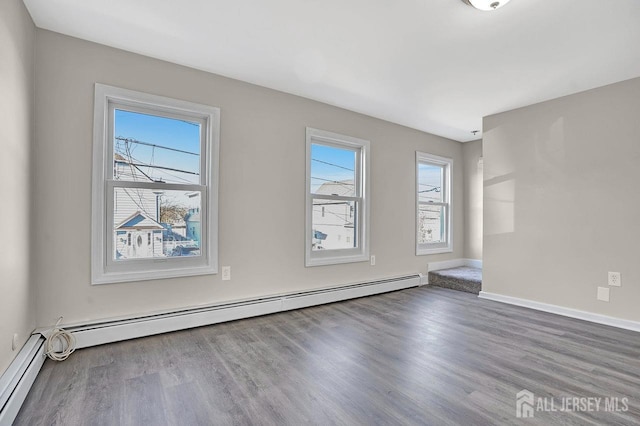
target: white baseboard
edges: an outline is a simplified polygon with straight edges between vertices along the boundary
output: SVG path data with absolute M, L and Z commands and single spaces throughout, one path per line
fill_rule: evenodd
M 465 265 L 466 266 L 468 266 L 482 269 L 483 265 L 483 263 L 481 259 L 464 259 Z
M 15 358 L 8 368 L 0 378 L 0 426 L 8 426 L 12 424 L 22 405 L 45 360 L 46 356 L 44 353 L 44 337 L 37 335 L 32 335 Z
M 459 267 L 466 266 L 474 267 L 478 268 L 482 268 L 482 260 L 473 259 L 459 258 L 460 259 L 445 260 L 447 261 L 432 262 L 428 263 L 428 272 Z
M 428 285 L 428 274 L 429 273 L 425 274 L 420 273 L 419 276 L 420 284 L 418 285 L 422 286 L 424 285 Z
M 438 270 L 454 268 L 458 267 L 465 266 L 464 259 L 454 259 L 450 260 L 435 262 L 429 262 L 427 268 L 428 272 L 436 271 Z
M 640 322 L 622 319 L 575 309 L 519 298 L 481 291 L 478 297 L 483 299 L 495 301 L 551 313 L 596 323 L 634 331 L 640 332 Z
M 258 299 L 241 301 L 147 316 L 65 328 L 76 336 L 76 348 L 81 348 L 130 339 L 246 318 L 345 300 L 413 287 L 420 285 L 420 276 L 417 274 L 408 276 L 304 292 L 287 294 Z

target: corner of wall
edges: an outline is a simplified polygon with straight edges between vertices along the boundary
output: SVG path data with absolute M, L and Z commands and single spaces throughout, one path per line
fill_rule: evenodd
M 481 162 L 482 158 L 482 139 L 464 143 L 462 151 L 463 157 L 464 225 L 464 249 L 463 258 L 482 260 L 482 245 L 483 197 L 483 170 Z
M 23 2 L 19 0 L 0 1 L 0 25 L 8 35 L 0 39 L 0 51 L 4 53 L 0 63 L 0 73 L 3 77 L 0 81 L 0 110 L 12 112 L 1 117 L 3 152 L 11 154 L 0 158 L 0 197 L 4 204 L 13 208 L 0 210 L 0 222 L 11 225 L 4 228 L 4 237 L 13 243 L 10 253 L 3 255 L 0 265 L 0 321 L 3 325 L 0 330 L 0 373 L 4 372 L 27 340 L 35 327 L 35 308 L 31 272 L 31 235 L 25 236 L 25 232 L 31 234 L 32 195 L 32 155 L 34 130 L 34 88 L 35 26 Z

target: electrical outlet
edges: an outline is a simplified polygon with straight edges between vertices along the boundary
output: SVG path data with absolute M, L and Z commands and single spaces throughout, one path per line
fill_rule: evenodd
M 371 255 L 370 260 L 370 262 L 371 266 L 375 266 L 376 262 L 376 257 L 375 255 Z
M 597 299 L 601 301 L 609 302 L 610 298 L 610 289 L 606 287 L 598 287 L 597 292 Z
M 12 351 L 14 351 L 17 349 L 18 345 L 19 336 L 18 333 L 14 333 L 13 335 L 12 342 Z
M 222 269 L 222 280 L 231 280 L 231 267 L 229 266 L 223 266 Z
M 615 286 L 620 287 L 621 285 L 621 276 L 620 272 L 608 272 L 608 285 L 611 286 Z

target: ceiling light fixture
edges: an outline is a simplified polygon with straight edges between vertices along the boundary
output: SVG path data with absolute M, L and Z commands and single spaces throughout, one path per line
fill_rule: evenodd
M 484 11 L 490 11 L 495 10 L 507 4 L 511 0 L 461 0 L 469 5 L 474 7 L 477 9 Z

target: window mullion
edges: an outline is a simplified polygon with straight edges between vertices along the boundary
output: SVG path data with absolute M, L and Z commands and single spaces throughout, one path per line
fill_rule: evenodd
M 134 188 L 158 190 L 181 191 L 189 192 L 190 191 L 202 191 L 206 190 L 206 185 L 190 184 L 163 183 L 161 182 L 144 182 L 136 181 L 116 180 L 110 179 L 105 181 L 108 187 L 130 188 Z
M 353 201 L 358 202 L 362 201 L 362 197 L 356 196 L 350 197 L 352 196 L 345 196 L 317 194 L 310 194 L 310 197 L 313 199 L 340 200 L 338 201 Z
M 422 201 L 418 201 L 419 205 L 436 206 L 448 206 L 449 203 L 445 202 L 433 202 L 427 201 L 429 202 Z

